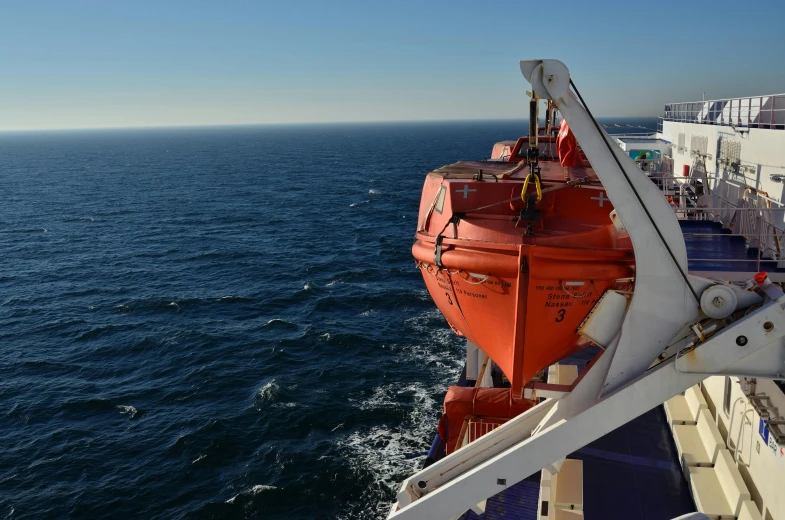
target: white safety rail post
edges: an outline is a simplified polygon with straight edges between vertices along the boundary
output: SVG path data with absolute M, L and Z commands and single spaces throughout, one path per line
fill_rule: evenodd
M 476 381 L 478 378 L 479 369 L 481 363 L 478 362 L 479 358 L 479 350 L 477 346 L 466 338 L 466 352 L 465 375 L 466 379 Z
M 635 290 L 619 327 L 611 309 L 597 308 L 591 318 L 601 323 L 616 323 L 604 352 L 588 369 L 569 394 L 560 399 L 546 400 L 486 435 L 404 481 L 389 515 L 389 519 L 452 519 L 543 468 L 558 473 L 558 465 L 564 457 L 705 379 L 707 372 L 778 377 L 785 361 L 785 296 L 772 300 L 707 339 L 703 337 L 681 355 L 651 366 L 675 338 L 683 338 L 685 327 L 698 321 L 701 292 L 717 285 L 711 281 L 687 275 L 686 247 L 675 215 L 656 187 L 625 153 L 614 145 L 570 89 L 569 70 L 556 60 L 521 61 L 521 69 L 539 97 L 553 100 L 570 127 L 599 178 L 633 244 L 636 262 Z M 752 302 L 743 297 L 734 298 L 730 312 L 748 307 Z M 730 298 L 734 288 L 717 288 Z

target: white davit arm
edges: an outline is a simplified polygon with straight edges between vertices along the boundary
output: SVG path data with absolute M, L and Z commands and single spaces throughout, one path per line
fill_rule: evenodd
M 602 392 L 608 392 L 648 368 L 682 326 L 697 317 L 699 304 L 685 280 L 687 271 L 687 255 L 683 236 L 676 216 L 658 189 L 621 148 L 615 145 L 604 130 L 597 124 L 570 88 L 571 83 L 568 69 L 562 62 L 555 60 L 520 61 L 520 69 L 539 97 L 552 99 L 568 124 L 597 175 L 632 241 L 636 265 L 635 291 L 622 326 L 621 336 Z

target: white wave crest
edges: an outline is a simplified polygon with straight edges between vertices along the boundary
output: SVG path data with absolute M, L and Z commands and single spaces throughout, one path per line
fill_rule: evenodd
M 250 492 L 255 495 L 261 492 L 265 491 L 279 489 L 275 486 L 267 485 L 254 485 L 250 491 Z
M 375 387 L 370 395 L 362 399 L 349 399 L 352 406 L 363 411 L 396 409 L 404 415 L 399 422 L 358 429 L 335 441 L 337 446 L 354 471 L 361 475 L 370 472 L 374 480 L 390 491 L 369 494 L 363 501 L 367 505 L 362 517 L 384 518 L 389 508 L 388 497 L 397 493 L 401 481 L 420 469 L 434 435 L 441 410 L 441 401 L 448 386 L 457 380 L 463 363 L 463 341 L 452 332 L 437 309 L 406 319 L 404 326 L 419 333 L 420 341 L 393 347 L 400 351 L 402 362 L 430 366 L 434 377 L 429 382 L 405 384 L 394 382 Z
M 257 391 L 257 398 L 264 402 L 271 402 L 275 400 L 280 393 L 281 389 L 279 385 L 274 378 L 267 382 L 261 387 Z
M 128 414 L 130 418 L 134 418 L 137 415 L 138 411 L 134 406 L 128 405 L 117 405 L 116 408 L 119 409 L 121 414 Z
M 272 490 L 279 489 L 275 486 L 267 485 L 254 485 L 251 489 L 243 491 L 235 495 L 226 501 L 227 504 L 233 504 L 238 497 L 242 495 L 256 495 L 262 492 Z
M 265 327 L 278 324 L 278 325 L 297 326 L 296 324 L 279 318 L 274 318 L 267 321 L 264 326 Z

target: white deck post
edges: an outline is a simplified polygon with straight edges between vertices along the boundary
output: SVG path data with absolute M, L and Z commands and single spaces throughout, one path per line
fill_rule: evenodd
M 466 371 L 465 375 L 467 380 L 471 380 L 476 381 L 478 376 L 479 367 L 478 358 L 478 354 L 479 350 L 477 346 L 473 344 L 470 340 L 466 339 L 466 362 L 465 367 Z

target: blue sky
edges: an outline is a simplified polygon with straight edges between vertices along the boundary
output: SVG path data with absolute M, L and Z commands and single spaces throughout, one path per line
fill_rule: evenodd
M 601 116 L 658 116 L 665 101 L 726 97 L 785 91 L 785 2 L 666 1 L 639 3 L 632 1 L 539 2 L 421 1 L 268 2 L 264 1 L 60 1 L 10 0 L 0 4 L 0 130 L 21 129 L 352 121 L 525 118 L 527 84 L 520 74 L 517 61 L 526 58 L 557 58 L 565 62 L 592 111 Z

